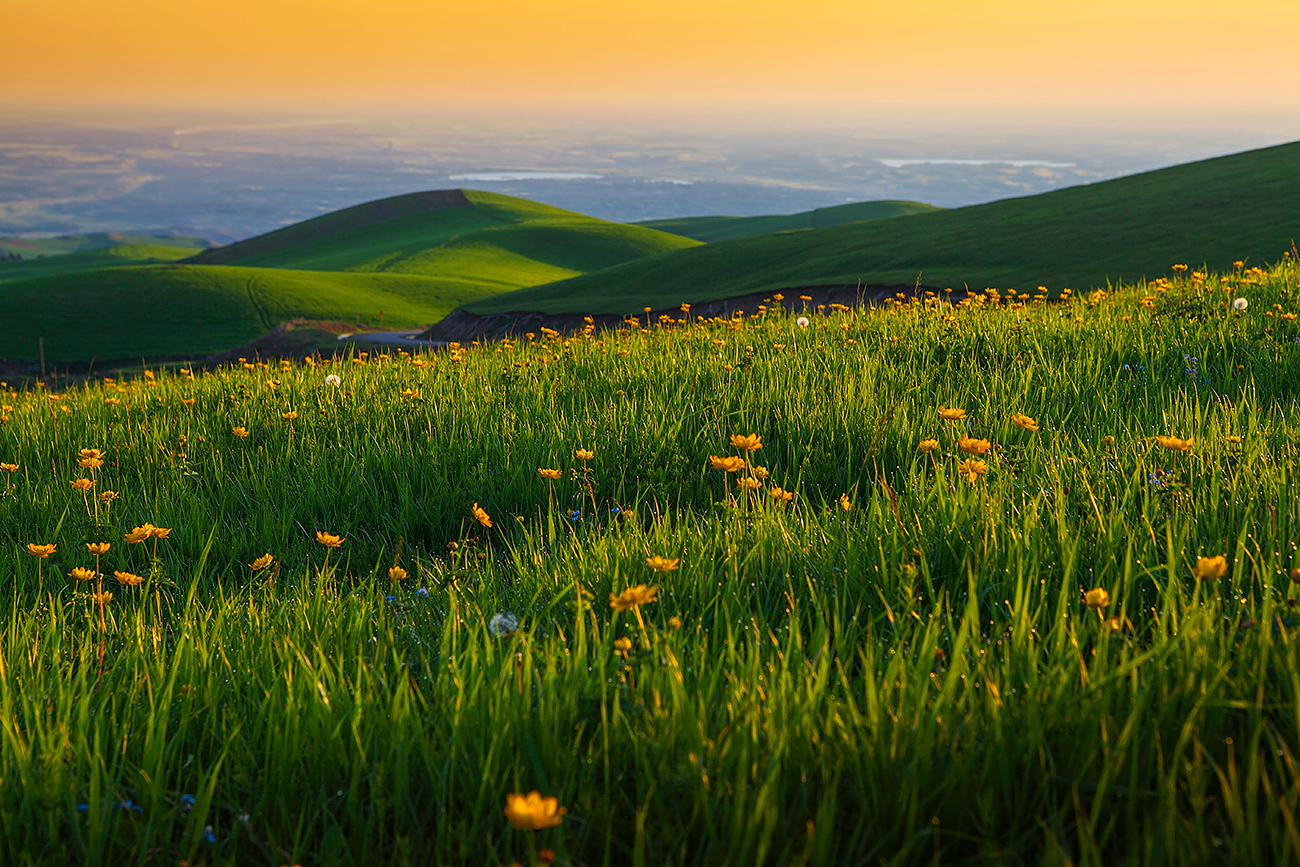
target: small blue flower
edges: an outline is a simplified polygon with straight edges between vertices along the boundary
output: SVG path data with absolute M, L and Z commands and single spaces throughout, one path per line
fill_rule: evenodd
M 616 515 L 620 514 L 622 510 L 618 507 L 615 507 L 610 510 L 610 515 Z
M 395 602 L 397 597 L 394 595 L 385 596 L 385 601 L 389 603 Z
M 196 801 L 195 797 L 189 794 L 183 794 L 179 800 L 179 803 L 184 809 L 189 810 L 194 806 Z
M 418 590 L 416 595 L 423 597 L 427 597 L 429 594 L 427 588 L 421 588 Z
M 201 838 L 202 841 L 213 845 L 216 841 L 211 824 L 207 826 L 205 826 L 205 830 Z
M 77 806 L 78 812 L 87 812 L 89 807 L 87 803 L 82 803 Z

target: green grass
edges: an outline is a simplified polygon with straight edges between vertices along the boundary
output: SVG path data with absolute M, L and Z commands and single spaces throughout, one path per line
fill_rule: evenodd
M 815 285 L 897 285 L 980 290 L 990 286 L 1028 291 L 1037 286 L 1086 288 L 1166 274 L 1173 263 L 1224 269 L 1237 259 L 1257 264 L 1277 261 L 1300 234 L 1300 219 L 1293 204 L 1300 194 L 1300 143 L 1293 143 L 1033 196 L 894 219 L 729 241 L 658 256 L 547 285 L 531 287 L 469 305 L 471 313 L 493 313 L 528 310 L 552 313 L 637 313 L 645 306 L 659 309 L 741 295 Z
M 124 244 L 45 258 L 0 262 L 0 284 L 106 268 L 169 262 L 181 259 L 191 254 L 192 250 L 177 246 L 134 244 Z
M 786 231 L 833 226 L 853 222 L 869 221 L 934 211 L 943 209 L 922 203 L 898 200 L 880 200 L 853 203 L 786 215 L 768 215 L 748 217 L 720 216 L 706 216 L 640 221 L 637 225 L 684 236 L 708 243 Z
M 43 337 L 48 361 L 114 360 L 173 355 L 194 358 L 238 346 L 293 318 L 355 320 L 358 311 L 364 325 L 379 325 L 381 309 L 384 324 L 397 329 L 438 320 L 454 308 L 509 286 L 453 275 L 443 278 L 397 273 L 353 273 L 174 264 L 103 269 L 0 285 L 0 295 L 10 315 L 0 329 L 0 345 L 10 357 L 36 358 L 39 338 Z
M 70 235 L 39 239 L 0 237 L 0 255 L 16 253 L 30 260 L 38 256 L 51 257 L 111 247 L 137 245 L 174 247 L 191 252 L 211 246 L 211 242 L 204 239 L 176 236 L 162 236 L 140 235 L 117 232 L 107 232 L 81 235 Z
M 9 394 L 0 433 L 0 533 L 0 793 L 0 860 L 7 864 L 529 864 L 544 846 L 564 865 L 1286 864 L 1300 857 L 1298 592 L 1286 572 L 1300 565 L 1300 405 L 1296 268 L 1126 289 L 1110 297 L 1008 309 L 961 309 L 919 304 L 815 317 L 806 330 L 783 314 L 580 339 L 484 345 L 437 356 L 275 368 L 253 366 L 93 385 L 52 400 L 35 391 Z M 98 612 L 68 572 L 97 565 L 83 543 L 112 541 L 99 567 L 147 577 L 135 590 L 109 582 L 103 675 L 99 675 Z M 762 435 L 750 461 L 771 473 L 755 498 L 734 501 L 735 477 L 708 468 L 736 433 Z M 568 808 L 561 826 L 534 834 L 512 830 L 502 814 L 507 794 L 538 789 Z M 959 433 L 997 444 L 973 483 L 959 474 Z M 659 584 L 658 601 L 618 614 L 608 596 L 636 584 Z M 82 476 L 121 497 L 96 515 L 68 482 Z M 129 546 L 122 535 L 146 521 L 171 529 L 168 539 Z M 522 624 L 510 638 L 488 633 L 489 617 L 509 610 Z M 1226 575 L 1196 578 L 1197 556 L 1225 556 Z M 1194 437 L 1188 453 L 1161 450 L 1153 436 Z M 103 467 L 78 468 L 79 448 L 104 449 Z M 680 558 L 676 572 L 650 572 L 647 555 Z M 326 564 L 317 530 L 346 538 Z M 1111 596 L 1101 613 L 1081 603 L 1093 587 Z M 965 408 L 965 423 L 941 421 L 938 405 Z M 58 544 L 46 561 L 27 554 L 27 543 Z M 1010 422 L 1017 411 L 1038 419 L 1036 434 Z M 277 564 L 254 574 L 246 564 L 268 552 Z M 493 517 L 490 531 L 469 515 L 476 502 Z M 1235 316 L 1226 300 L 1241 295 L 1251 307 Z M 767 491 L 777 484 L 794 495 L 781 505 Z M 395 560 L 411 577 L 389 581 Z
M 48 359 L 62 362 L 178 355 L 194 357 L 240 345 L 291 318 L 331 319 L 381 324 L 398 328 L 434 323 L 458 306 L 525 286 L 556 281 L 663 251 L 695 246 L 699 242 L 650 229 L 607 222 L 525 200 L 474 191 L 444 191 L 379 200 L 195 256 L 180 264 L 147 268 L 110 266 L 181 259 L 179 248 L 117 247 L 29 262 L 0 263 L 0 300 L 10 314 L 0 326 L 0 356 L 35 359 L 43 335 Z

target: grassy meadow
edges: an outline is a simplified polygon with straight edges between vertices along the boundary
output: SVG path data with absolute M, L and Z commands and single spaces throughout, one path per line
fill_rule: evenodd
M 873 309 L 809 311 L 807 325 L 772 308 L 723 321 L 643 321 L 619 331 L 457 347 L 445 353 L 148 374 L 53 395 L 7 387 L 0 412 L 0 648 L 0 862 L 7 864 L 595 865 L 1284 864 L 1300 859 L 1300 656 L 1297 584 L 1300 333 L 1297 267 L 1288 259 L 1275 269 L 1193 273 L 1053 303 L 1002 294 L 955 308 L 928 296 Z

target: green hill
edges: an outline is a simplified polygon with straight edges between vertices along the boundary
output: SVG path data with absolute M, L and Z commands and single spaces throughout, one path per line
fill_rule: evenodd
M 881 200 L 853 203 L 785 215 L 768 215 L 748 217 L 720 216 L 708 216 L 641 221 L 633 224 L 687 237 L 707 243 L 800 229 L 821 228 L 853 222 L 869 221 L 941 210 L 934 206 L 917 202 L 897 200 Z
M 81 252 L 17 261 L 0 261 L 0 284 L 13 281 L 30 279 L 102 268 L 171 262 L 191 255 L 193 249 L 175 246 L 136 244 L 124 244 Z
M 567 277 L 648 255 L 697 245 L 695 241 L 645 227 L 613 223 L 527 200 L 470 190 L 446 190 L 395 197 L 350 208 L 228 246 L 205 251 L 187 261 L 197 264 L 234 264 L 247 266 L 312 270 L 407 273 L 473 279 L 515 287 Z
M 385 311 L 384 322 L 398 328 L 436 321 L 456 307 L 481 298 L 493 290 L 480 283 L 402 274 L 347 273 L 182 264 L 111 268 L 23 281 L 0 286 L 8 323 L 26 323 L 26 328 L 6 328 L 0 335 L 4 355 L 17 358 L 36 358 L 39 337 L 44 337 L 46 358 L 53 362 L 172 355 L 197 357 L 237 346 L 273 329 L 277 324 L 295 318 L 353 320 L 359 310 L 365 323 L 377 325 L 379 309 Z
M 33 259 L 39 256 L 50 257 L 125 245 L 142 245 L 176 247 L 186 251 L 209 248 L 213 242 L 198 238 L 175 236 L 159 236 L 114 232 L 106 232 L 80 235 L 69 235 L 39 239 L 0 237 L 0 255 L 17 254 L 26 259 Z
M 0 263 L 0 302 L 7 313 L 0 335 L 0 356 L 33 359 L 43 336 L 47 359 L 66 361 L 180 354 L 198 356 L 240 345 L 291 318 L 338 319 L 377 325 L 399 328 L 435 322 L 456 307 L 525 286 L 560 280 L 641 257 L 699 245 L 697 241 L 643 227 L 612 223 L 528 201 L 486 193 L 452 190 L 395 197 L 350 208 L 224 247 L 211 249 L 176 264 L 152 264 L 179 258 L 176 248 L 116 247 L 28 262 Z
M 1300 143 L 1292 143 L 1032 196 L 887 220 L 733 240 L 660 255 L 551 284 L 528 288 L 466 305 L 469 312 L 623 313 L 762 292 L 817 285 L 912 285 L 919 280 L 928 287 L 1015 288 L 1023 291 L 1038 285 L 1084 289 L 1116 280 L 1165 274 L 1174 262 L 1226 270 L 1238 258 L 1254 264 L 1277 260 L 1300 234 Z

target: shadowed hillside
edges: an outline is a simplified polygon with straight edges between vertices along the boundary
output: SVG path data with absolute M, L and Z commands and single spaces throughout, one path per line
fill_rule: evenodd
M 748 217 L 710 216 L 649 220 L 634 224 L 688 237 L 708 243 L 785 231 L 834 226 L 852 222 L 862 222 L 943 210 L 931 205 L 911 201 L 882 200 L 852 203 L 786 215 L 767 215 Z

